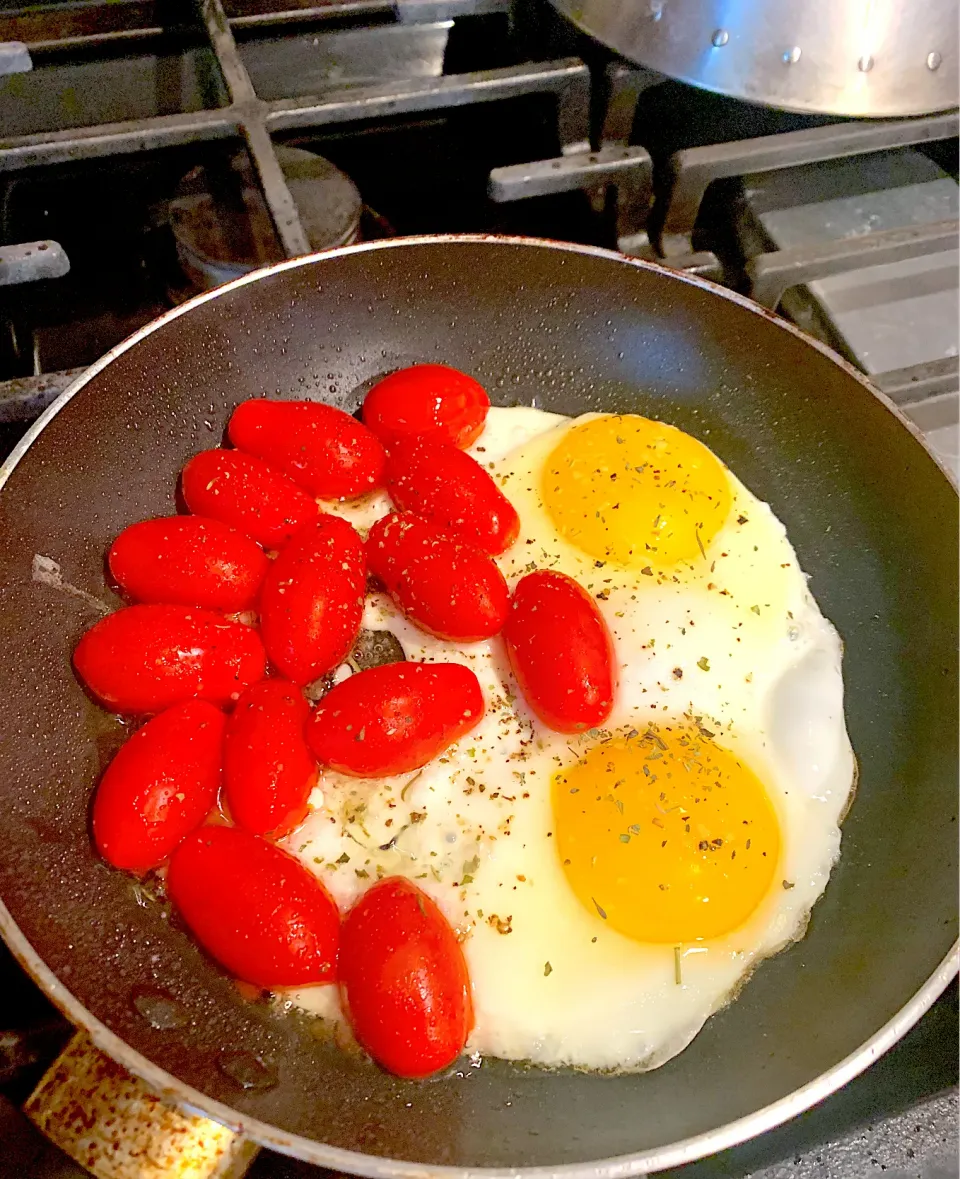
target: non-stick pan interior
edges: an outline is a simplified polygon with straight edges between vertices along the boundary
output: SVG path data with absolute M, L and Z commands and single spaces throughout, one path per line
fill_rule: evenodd
M 0 895 L 29 942 L 78 1001 L 139 1052 L 200 1092 L 293 1135 L 361 1152 L 428 1164 L 517 1167 L 583 1162 L 655 1148 L 721 1126 L 791 1093 L 851 1054 L 901 1008 L 934 970 L 956 936 L 957 766 L 957 496 L 915 436 L 857 379 L 791 330 L 703 285 L 595 252 L 530 243 L 434 240 L 351 251 L 279 271 L 207 299 L 146 334 L 103 368 L 51 419 L 0 492 L 0 693 L 2 697 Z M 820 605 L 845 638 L 846 718 L 861 767 L 859 794 L 845 825 L 842 858 L 803 942 L 762 966 L 736 1003 L 713 1019 L 687 1051 L 653 1074 L 611 1077 L 539 1072 L 495 1061 L 426 1083 L 403 1083 L 337 1054 L 305 1021 L 244 1000 L 157 904 L 93 857 L 86 832 L 90 788 L 126 730 L 87 700 L 70 671 L 70 650 L 97 614 L 84 599 L 31 580 L 35 553 L 58 561 L 65 581 L 109 603 L 103 569 L 104 551 L 122 527 L 141 518 L 173 511 L 176 474 L 190 454 L 219 442 L 230 408 L 250 396 L 317 397 L 353 409 L 372 378 L 412 361 L 446 361 L 477 376 L 498 404 L 532 404 L 564 413 L 626 409 L 665 418 L 702 438 L 784 521 Z M 173 997 L 157 1017 L 154 992 Z

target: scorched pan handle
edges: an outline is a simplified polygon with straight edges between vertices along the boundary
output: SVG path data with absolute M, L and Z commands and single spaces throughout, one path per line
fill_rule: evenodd
M 238 1179 L 246 1173 L 259 1148 L 250 1140 L 209 1119 L 187 1113 L 161 1100 L 142 1083 L 94 1046 L 84 1032 L 77 1032 L 43 1077 L 23 1109 L 32 1122 L 65 1153 L 99 1179 L 167 1179 L 174 1174 L 192 1179 Z

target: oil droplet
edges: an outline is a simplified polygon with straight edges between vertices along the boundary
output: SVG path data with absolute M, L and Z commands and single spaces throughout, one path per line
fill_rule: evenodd
M 788 65 L 795 64 L 800 60 L 802 52 L 800 47 L 794 46 L 783 52 L 782 57 L 783 62 Z
M 138 987 L 133 992 L 131 998 L 132 1006 L 147 1022 L 153 1028 L 159 1030 L 172 1030 L 185 1026 L 188 1022 L 187 1013 L 175 999 L 162 989 L 149 987 Z
M 729 32 L 724 29 L 718 29 L 714 31 L 711 40 L 713 47 L 723 47 L 729 42 Z
M 227 1077 L 245 1090 L 265 1091 L 273 1087 L 278 1083 L 278 1077 L 274 1070 L 266 1065 L 252 1053 L 246 1050 L 222 1051 L 217 1061 L 217 1068 Z
M 926 62 L 927 68 L 931 71 L 936 71 L 940 66 L 942 62 L 942 55 L 936 51 L 932 51 L 927 55 Z
M 858 70 L 865 73 L 871 71 L 875 64 L 874 59 L 870 54 L 862 57 L 858 60 Z

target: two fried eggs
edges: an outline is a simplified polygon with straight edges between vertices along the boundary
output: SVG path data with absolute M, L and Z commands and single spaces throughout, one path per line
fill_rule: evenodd
M 369 596 L 363 626 L 393 632 L 410 660 L 461 662 L 475 670 L 485 694 L 487 714 L 467 738 L 415 774 L 369 782 L 325 772 L 306 823 L 286 841 L 345 909 L 380 875 L 407 875 L 435 899 L 461 937 L 472 983 L 476 1023 L 467 1048 L 482 1055 L 599 1070 L 655 1068 L 683 1049 L 758 962 L 801 936 L 839 854 L 841 822 L 857 772 L 844 724 L 840 639 L 816 607 L 781 523 L 700 442 L 672 427 L 632 415 L 590 415 L 572 420 L 531 408 L 493 408 L 472 452 L 519 511 L 521 536 L 498 561 L 510 586 L 535 567 L 566 572 L 592 593 L 613 637 L 619 677 L 614 709 L 605 727 L 571 737 L 545 729 L 519 697 L 500 640 L 460 646 L 427 636 L 406 621 L 384 594 Z M 381 492 L 351 504 L 323 505 L 364 529 L 392 506 Z M 339 1021 L 336 988 L 324 987 L 284 996 L 284 1001 Z

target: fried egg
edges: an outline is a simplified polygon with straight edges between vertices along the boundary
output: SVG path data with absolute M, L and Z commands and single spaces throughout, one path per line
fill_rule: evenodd
M 671 426 L 630 415 L 590 415 L 572 420 L 530 408 L 493 408 L 472 453 L 490 472 L 520 514 L 521 536 L 498 561 L 510 585 L 535 568 L 557 569 L 574 577 L 593 595 L 615 641 L 618 683 L 613 711 L 605 727 L 574 736 L 553 733 L 534 717 L 518 693 L 500 639 L 460 646 L 421 633 L 380 593 L 368 597 L 363 626 L 393 631 L 409 660 L 461 662 L 475 670 L 485 694 L 486 715 L 469 736 L 416 773 L 372 782 L 324 772 L 308 819 L 286 842 L 346 909 L 379 875 L 408 875 L 437 902 L 461 938 L 472 982 L 476 1023 L 467 1048 L 478 1055 L 594 1070 L 642 1070 L 658 1066 L 683 1049 L 760 961 L 801 936 L 839 854 L 840 823 L 854 787 L 855 763 L 844 725 L 840 639 L 815 604 L 782 525 L 701 442 Z M 281 1002 L 339 1022 L 336 988 L 325 987 L 284 995 Z M 363 530 L 391 507 L 379 492 L 358 503 L 327 505 Z

